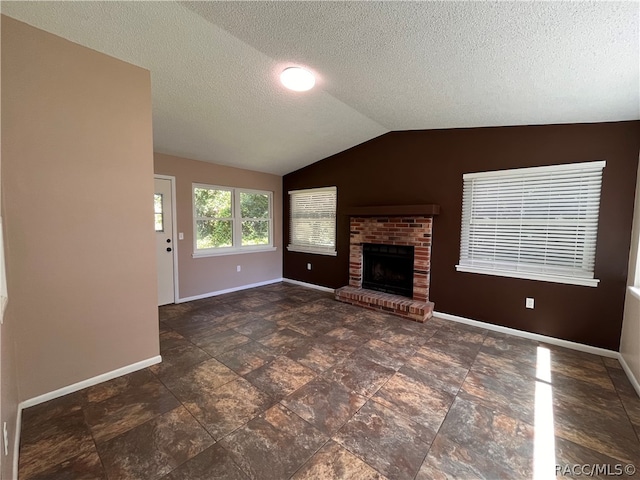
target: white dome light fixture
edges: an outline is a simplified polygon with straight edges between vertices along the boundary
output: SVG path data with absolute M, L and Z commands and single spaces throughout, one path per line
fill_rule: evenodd
M 289 67 L 282 71 L 280 78 L 283 85 L 287 88 L 294 91 L 309 91 L 315 84 L 315 76 L 309 71 L 300 67 Z

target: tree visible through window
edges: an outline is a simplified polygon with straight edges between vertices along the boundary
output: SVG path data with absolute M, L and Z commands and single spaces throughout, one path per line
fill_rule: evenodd
M 214 252 L 219 249 L 236 249 L 266 246 L 272 246 L 271 233 L 271 216 L 272 192 L 245 190 L 205 185 L 193 185 L 195 236 L 195 251 L 203 253 Z
M 269 233 L 270 221 L 270 196 L 264 193 L 240 192 L 240 204 L 242 228 L 242 245 L 266 245 L 270 243 Z
M 196 188 L 194 190 L 195 217 L 197 234 L 197 249 L 202 249 L 224 247 L 231 247 L 233 243 L 233 220 L 232 209 L 231 190 L 224 190 L 208 188 Z

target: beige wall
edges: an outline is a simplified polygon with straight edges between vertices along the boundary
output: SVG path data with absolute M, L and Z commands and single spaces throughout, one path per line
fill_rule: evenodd
M 9 445 L 7 456 L 0 454 L 0 479 L 14 479 L 17 475 L 13 470 L 13 460 L 15 453 L 15 443 L 19 397 L 17 385 L 17 376 L 15 356 L 15 341 L 16 337 L 14 321 L 5 315 L 3 319 L 3 323 L 0 327 L 0 420 L 7 422 Z M 0 183 L 0 212 L 2 212 L 2 192 Z M 0 147 L 0 178 L 2 170 L 1 166 L 2 152 Z M 1 116 L 0 118 L 0 132 L 1 130 Z M 2 82 L 0 80 L 0 91 Z M 0 145 L 2 138 L 0 135 Z
M 179 298 L 186 298 L 271 280 L 282 278 L 282 177 L 274 175 L 219 165 L 155 153 L 155 174 L 171 175 L 176 177 L 176 206 L 178 232 L 184 232 L 184 240 L 178 240 Z M 234 187 L 273 191 L 273 227 L 275 251 L 258 253 L 192 258 L 193 250 L 192 183 L 200 183 Z M 241 265 L 241 272 L 236 271 L 237 265 Z
M 152 218 L 153 170 L 150 76 L 149 72 L 2 16 L 2 191 L 7 253 L 9 301 L 7 321 L 15 330 L 19 400 L 25 400 L 152 357 L 159 354 L 154 242 Z
M 640 383 L 640 298 L 627 289 L 625 301 L 624 314 L 620 345 L 620 351 L 625 361 L 630 368 L 637 382 Z M 638 260 L 640 237 L 640 169 L 639 167 L 636 189 L 633 226 L 628 275 L 628 286 L 640 285 L 640 278 L 636 279 L 638 275 Z M 635 291 L 640 293 L 640 289 Z

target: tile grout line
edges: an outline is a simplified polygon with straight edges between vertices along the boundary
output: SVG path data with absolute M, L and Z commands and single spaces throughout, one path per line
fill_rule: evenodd
M 98 445 L 93 432 L 87 421 L 84 413 L 85 409 L 82 405 L 83 419 L 90 434 L 91 435 L 95 450 L 101 465 L 103 473 L 104 473 L 105 477 L 109 480 L 109 476 L 102 457 L 98 448 Z
M 622 399 L 620 392 L 614 380 L 611 376 L 610 369 L 604 363 L 603 357 L 600 357 L 604 366 L 606 372 L 614 388 L 617 397 L 624 411 L 633 431 L 640 443 L 640 433 L 635 425 L 631 419 L 629 412 L 625 403 Z
M 210 448 L 216 445 L 228 452 L 220 442 L 223 439 L 248 423 L 250 420 L 244 423 L 232 431 L 217 439 L 207 428 L 176 395 L 170 387 L 160 378 L 154 374 L 154 375 L 172 395 L 205 432 L 211 437 L 214 443 L 202 451 L 192 457 L 187 459 L 175 467 L 169 472 L 165 476 L 170 474 L 181 466 Z M 188 367 L 190 369 L 199 365 L 212 359 L 216 360 L 230 370 L 240 378 L 245 378 L 240 375 L 208 352 L 199 347 L 195 344 L 187 337 L 181 334 L 180 335 L 190 344 L 206 353 L 210 358 L 197 363 Z M 250 476 L 241 466 L 237 464 L 230 454 L 230 458 L 234 465 L 236 465 L 249 479 Z M 237 380 L 236 378 L 218 386 L 218 388 Z
M 253 419 L 257 418 L 260 414 L 254 417 L 218 439 L 209 430 L 174 393 L 169 387 L 165 385 L 166 389 L 167 388 L 180 404 L 207 434 L 213 439 L 214 443 L 193 457 L 187 459 L 178 465 L 173 469 L 167 475 L 189 461 L 215 445 L 219 446 L 228 452 L 228 451 L 220 442 L 226 437 L 248 424 Z M 233 459 L 233 456 L 230 456 L 231 461 L 250 479 L 250 475 Z M 238 380 L 237 378 L 216 387 L 216 389 Z M 245 378 L 235 372 L 234 372 L 240 378 Z M 219 361 L 214 356 L 210 358 Z M 269 405 L 268 409 L 275 405 Z M 266 395 L 262 390 L 258 389 L 259 390 Z M 204 360 L 202 363 L 209 360 Z
M 416 479 L 419 474 L 422 467 L 428 456 L 435 441 L 439 434 L 441 429 L 450 413 L 452 405 L 458 397 L 458 395 L 468 375 L 480 352 L 480 350 L 478 350 L 470 366 L 466 369 L 467 371 L 451 402 L 443 419 L 438 428 L 420 465 L 420 467 L 414 476 L 414 480 Z M 483 340 L 481 345 L 481 349 L 488 336 L 488 331 L 484 335 Z M 437 331 L 441 330 L 439 328 Z

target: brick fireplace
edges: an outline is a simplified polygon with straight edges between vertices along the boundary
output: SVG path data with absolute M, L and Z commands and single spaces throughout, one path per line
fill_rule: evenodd
M 439 214 L 439 207 L 435 205 L 416 205 L 418 206 L 362 207 L 352 209 L 350 219 L 350 242 L 349 285 L 336 290 L 335 296 L 337 300 L 368 308 L 387 312 L 420 322 L 428 320 L 432 314 L 434 305 L 429 299 L 430 260 L 433 216 Z M 363 288 L 363 248 L 364 244 L 403 246 L 413 247 L 413 287 L 411 297 L 392 294 Z

